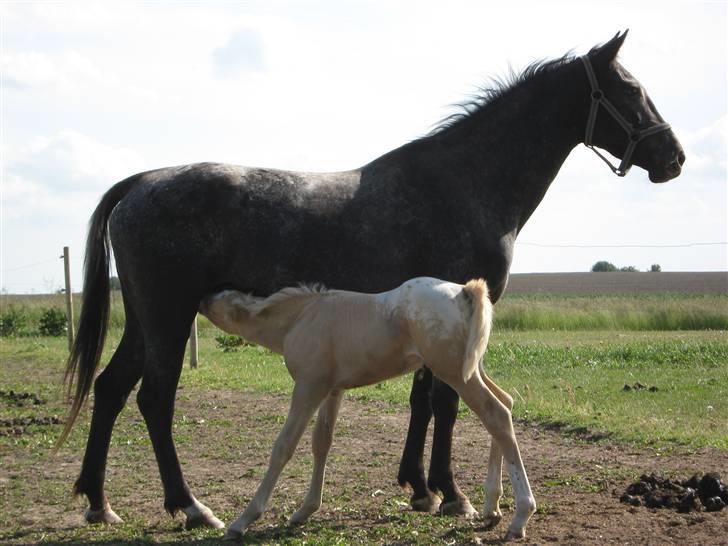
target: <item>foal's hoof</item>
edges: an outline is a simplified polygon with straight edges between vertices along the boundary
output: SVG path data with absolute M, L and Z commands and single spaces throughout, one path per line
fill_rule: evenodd
M 502 519 L 502 514 L 499 510 L 498 512 L 493 512 L 489 514 L 484 514 L 483 519 L 483 525 L 485 529 L 491 529 L 495 527 L 499 524 Z
M 468 499 L 463 497 L 440 505 L 440 514 L 448 516 L 463 516 L 468 519 L 475 517 L 477 515 L 477 511 L 473 507 Z
M 508 541 L 521 539 L 525 538 L 525 530 L 517 530 L 509 529 L 506 534 L 504 538 L 505 541 Z
M 233 529 L 228 529 L 223 538 L 224 541 L 242 541 L 243 537 L 244 537 L 244 533 Z
M 413 511 L 422 512 L 435 513 L 441 505 L 440 498 L 432 492 L 428 492 L 427 496 L 416 499 L 412 499 L 410 504 Z
M 90 509 L 86 511 L 85 516 L 86 521 L 90 524 L 116 524 L 124 522 L 110 507 L 106 507 L 99 510 L 92 510 Z
M 192 517 L 188 517 L 185 522 L 185 529 L 189 530 L 200 527 L 207 527 L 217 529 L 221 529 L 225 528 L 225 524 L 220 520 L 210 511 L 207 513 L 201 513 Z

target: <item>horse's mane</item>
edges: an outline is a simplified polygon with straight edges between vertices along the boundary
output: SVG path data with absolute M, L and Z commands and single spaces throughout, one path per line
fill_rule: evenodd
M 329 292 L 327 288 L 320 284 L 302 284 L 295 287 L 290 287 L 284 288 L 266 298 L 256 298 L 252 296 L 245 296 L 246 301 L 245 306 L 252 316 L 260 315 L 291 304 L 304 304 L 309 302 L 309 300 L 316 299 Z
M 486 111 L 497 103 L 499 99 L 508 95 L 514 90 L 529 82 L 533 81 L 545 75 L 552 74 L 577 58 L 570 51 L 560 58 L 548 60 L 539 60 L 531 63 L 519 73 L 511 69 L 505 77 L 490 77 L 486 84 L 478 88 L 477 92 L 466 101 L 452 105 L 460 110 L 447 116 L 438 122 L 434 128 L 425 138 L 443 133 L 463 121 L 470 118 L 475 114 Z M 596 50 L 597 46 L 589 52 Z

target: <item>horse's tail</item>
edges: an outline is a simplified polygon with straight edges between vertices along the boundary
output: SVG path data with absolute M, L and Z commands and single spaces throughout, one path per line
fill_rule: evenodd
M 470 299 L 472 310 L 462 371 L 464 381 L 467 382 L 475 372 L 480 361 L 483 357 L 486 350 L 491 330 L 492 314 L 492 307 L 486 282 L 482 279 L 469 280 L 462 291 Z
M 114 208 L 121 200 L 139 181 L 139 176 L 133 176 L 114 185 L 102 198 L 90 219 L 86 245 L 84 267 L 83 300 L 78 329 L 66 366 L 64 380 L 68 386 L 68 396 L 73 402 L 64 428 L 56 444 L 56 448 L 60 447 L 69 434 L 80 411 L 90 391 L 103 349 L 107 331 L 110 306 L 110 283 L 109 279 L 110 245 L 108 230 L 108 220 Z

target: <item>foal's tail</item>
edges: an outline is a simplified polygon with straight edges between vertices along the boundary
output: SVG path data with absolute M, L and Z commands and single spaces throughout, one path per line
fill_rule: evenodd
M 68 419 L 55 447 L 60 447 L 69 434 L 78 415 L 90 391 L 103 349 L 107 330 L 110 305 L 110 283 L 109 279 L 110 245 L 108 230 L 108 220 L 114 208 L 121 200 L 139 181 L 139 176 L 133 176 L 118 183 L 105 193 L 90 219 L 84 264 L 83 300 L 78 329 L 66 366 L 64 380 L 68 386 L 68 397 L 73 400 Z
M 474 279 L 465 284 L 463 291 L 470 301 L 472 308 L 472 314 L 470 322 L 464 361 L 462 370 L 463 379 L 466 383 L 475 372 L 480 361 L 483 357 L 486 350 L 491 330 L 492 314 L 492 307 L 486 282 L 482 279 Z

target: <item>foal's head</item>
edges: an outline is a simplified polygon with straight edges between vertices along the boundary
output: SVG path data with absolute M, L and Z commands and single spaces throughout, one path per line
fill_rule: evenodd
M 643 86 L 615 59 L 628 33 L 624 32 L 603 45 L 592 49 L 587 56 L 593 69 L 599 90 L 591 92 L 592 100 L 602 101 L 598 108 L 591 138 L 593 144 L 608 151 L 616 157 L 623 158 L 631 141 L 634 150 L 624 166 L 624 171 L 634 164 L 648 171 L 650 180 L 655 183 L 667 181 L 678 176 L 685 159 L 685 154 L 674 133 L 664 121 Z M 585 80 L 589 79 L 586 73 L 589 69 L 585 66 Z M 609 111 L 611 105 L 617 113 Z

